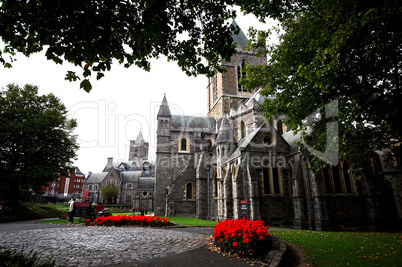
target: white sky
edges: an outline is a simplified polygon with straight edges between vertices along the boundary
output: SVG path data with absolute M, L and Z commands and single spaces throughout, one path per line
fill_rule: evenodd
M 106 72 L 104 77 L 98 81 L 94 78 L 90 80 L 93 88 L 90 94 L 79 88 L 79 82 L 69 82 L 64 80 L 67 70 L 76 70 L 77 74 L 82 74 L 82 69 L 75 69 L 73 65 L 68 64 L 58 65 L 51 61 L 46 60 L 43 52 L 27 58 L 19 56 L 11 69 L 0 68 L 0 88 L 4 88 L 8 83 L 16 83 L 22 86 L 27 83 L 39 86 L 39 94 L 52 93 L 59 97 L 69 111 L 69 117 L 77 119 L 78 125 L 74 133 L 78 136 L 80 148 L 77 153 L 78 159 L 73 162 L 86 175 L 89 171 L 101 172 L 106 164 L 107 158 L 112 157 L 116 160 L 128 160 L 128 152 L 129 140 L 135 139 L 141 129 L 145 140 L 150 144 L 149 158 L 154 160 L 156 148 L 156 115 L 165 92 L 172 114 L 201 115 L 207 115 L 207 78 L 201 75 L 197 77 L 189 77 L 179 68 L 175 62 L 168 62 L 163 58 L 152 61 L 150 73 L 133 66 L 127 69 L 117 63 L 113 65 L 110 72 Z M 273 26 L 273 22 L 268 26 L 258 22 L 252 15 L 238 17 L 236 21 L 246 35 L 250 26 L 261 29 Z

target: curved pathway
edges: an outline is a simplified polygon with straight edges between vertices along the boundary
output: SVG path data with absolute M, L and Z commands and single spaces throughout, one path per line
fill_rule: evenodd
M 40 259 L 52 259 L 56 261 L 57 265 L 66 266 L 90 266 L 111 265 L 123 263 L 145 261 L 156 258 L 164 257 L 168 255 L 176 254 L 200 248 L 206 244 L 206 235 L 212 234 L 212 228 L 206 228 L 193 229 L 189 228 L 184 229 L 170 228 L 136 228 L 100 227 L 70 226 L 72 225 L 58 226 L 40 225 L 28 222 L 0 224 L 0 243 L 8 248 L 22 249 L 26 251 L 34 250 Z

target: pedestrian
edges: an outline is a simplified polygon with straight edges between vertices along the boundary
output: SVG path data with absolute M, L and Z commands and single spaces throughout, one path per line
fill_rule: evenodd
M 74 207 L 75 202 L 75 198 L 72 198 L 69 203 L 70 203 L 69 212 L 70 212 L 69 216 L 69 220 L 72 224 L 73 223 L 75 210 Z
M 135 207 L 133 207 L 132 210 L 132 214 L 135 215 Z
M 3 209 L 1 203 L 0 206 L 0 221 L 3 217 Z
M 95 212 L 98 213 L 102 213 L 104 209 L 104 207 L 102 203 L 100 201 L 96 207 Z

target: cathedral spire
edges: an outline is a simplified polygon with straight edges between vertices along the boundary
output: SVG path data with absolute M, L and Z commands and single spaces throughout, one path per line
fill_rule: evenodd
M 135 141 L 135 143 L 143 143 L 145 141 L 142 134 L 142 129 L 140 129 L 140 131 Z
M 163 99 L 158 113 L 157 116 L 158 117 L 162 116 L 163 117 L 170 117 L 171 115 L 169 106 L 166 98 L 166 94 L 164 94 L 164 98 Z
M 247 44 L 248 39 L 244 33 L 238 25 L 234 19 L 233 18 L 232 24 L 233 26 L 238 27 L 239 27 L 239 31 L 236 35 L 233 31 L 232 36 L 234 42 L 238 44 L 236 45 L 239 46 L 243 49 L 241 50 L 245 50 L 245 48 Z

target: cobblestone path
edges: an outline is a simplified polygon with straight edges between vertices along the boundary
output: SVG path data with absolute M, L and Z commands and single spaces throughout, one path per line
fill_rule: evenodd
M 206 235 L 170 229 L 110 227 L 92 227 L 79 226 L 75 227 L 22 230 L 18 231 L 0 232 L 0 243 L 8 248 L 22 249 L 26 251 L 34 250 L 41 259 L 51 259 L 55 260 L 57 265 L 66 266 L 96 266 L 141 261 L 164 256 L 183 252 L 195 249 L 204 246 Z

